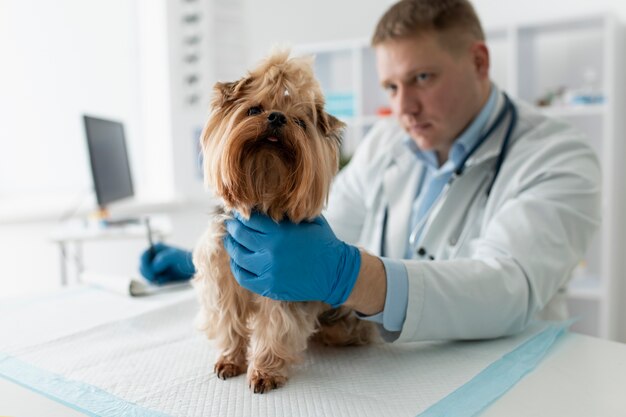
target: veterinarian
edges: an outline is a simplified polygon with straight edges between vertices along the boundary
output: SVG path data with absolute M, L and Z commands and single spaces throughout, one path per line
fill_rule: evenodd
M 388 93 L 395 118 L 376 123 L 334 183 L 324 217 L 296 225 L 288 222 L 277 224 L 257 213 L 247 221 L 239 216 L 227 223 L 226 247 L 232 259 L 231 268 L 240 285 L 265 296 L 288 301 L 318 300 L 355 309 L 361 318 L 379 323 L 382 336 L 389 341 L 492 338 L 521 332 L 534 318 L 566 319 L 565 289 L 572 271 L 584 255 L 600 222 L 600 168 L 596 157 L 582 135 L 564 123 L 552 120 L 525 104 L 509 97 L 489 79 L 490 56 L 479 20 L 468 0 L 403 0 L 392 6 L 379 21 L 372 39 L 380 82 Z M 142 259 L 142 272 L 151 280 L 166 277 L 184 279 L 194 273 L 188 251 L 161 245 L 154 258 L 146 252 Z

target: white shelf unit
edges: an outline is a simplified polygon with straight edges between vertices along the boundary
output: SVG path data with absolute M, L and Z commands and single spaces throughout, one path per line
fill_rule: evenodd
M 232 81 L 241 77 L 245 68 L 245 26 L 243 16 L 243 0 L 138 0 L 139 57 L 142 121 L 142 135 L 146 141 L 146 151 L 155 156 L 148 158 L 145 176 L 149 194 L 164 198 L 196 200 L 205 194 L 202 175 L 199 137 L 206 119 L 213 86 L 217 81 Z
M 315 71 L 326 98 L 327 110 L 338 117 L 348 125 L 343 138 L 342 154 L 347 157 L 351 156 L 362 138 L 376 121 L 385 116 L 377 115 L 380 108 L 388 109 L 388 101 L 385 93 L 379 85 L 376 69 L 374 51 L 370 48 L 367 40 L 363 39 L 302 45 L 294 47 L 294 54 L 299 55 L 315 55 Z
M 626 342 L 626 288 L 626 145 L 626 90 L 623 76 L 626 65 L 624 34 L 623 28 L 612 15 L 607 14 L 514 25 L 486 30 L 491 59 L 491 78 L 510 95 L 533 104 L 548 91 L 562 86 L 569 89 L 592 88 L 603 95 L 602 103 L 585 105 L 562 105 L 539 108 L 547 115 L 567 121 L 586 133 L 601 162 L 603 171 L 602 224 L 583 261 L 576 270 L 568 290 L 568 303 L 571 315 L 580 319 L 572 326 L 575 331 L 605 338 Z M 351 98 L 351 107 L 345 113 L 341 107 L 338 114 L 348 125 L 345 141 L 344 154 L 350 155 L 369 128 L 378 119 L 377 110 L 387 106 L 388 100 L 378 83 L 374 54 L 366 39 L 350 41 L 302 45 L 294 49 L 297 54 L 312 54 L 316 56 L 315 70 L 330 105 L 328 111 L 333 112 L 333 97 Z
M 613 16 L 605 14 L 518 25 L 504 29 L 488 31 L 488 40 L 495 64 L 494 80 L 514 96 L 534 104 L 549 91 L 562 87 L 572 91 L 583 89 L 603 95 L 602 103 L 583 105 L 560 104 L 539 108 L 547 115 L 566 121 L 586 133 L 601 162 L 603 171 L 602 224 L 585 257 L 575 272 L 568 290 L 568 303 L 571 315 L 579 318 L 572 328 L 578 332 L 626 342 L 626 328 L 621 319 L 626 311 L 622 306 L 626 297 L 626 287 L 623 283 L 626 269 L 626 238 L 626 223 L 624 219 L 626 204 L 626 185 L 623 159 L 626 155 L 626 149 L 624 145 L 626 100 L 626 88 L 621 76 L 624 71 L 624 35 L 622 27 Z

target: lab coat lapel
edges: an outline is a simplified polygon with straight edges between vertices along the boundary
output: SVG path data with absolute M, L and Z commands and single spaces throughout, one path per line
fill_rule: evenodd
M 510 113 L 501 124 L 483 144 L 476 151 L 468 160 L 464 168 L 469 169 L 486 161 L 498 157 L 505 134 L 510 122 Z M 504 97 L 502 93 L 499 93 L 495 109 L 492 114 L 489 120 L 486 124 L 484 130 L 487 130 L 494 123 L 495 119 L 505 105 Z
M 408 239 L 412 205 L 416 192 L 421 173 L 421 164 L 403 143 L 399 143 L 393 150 L 394 156 L 384 174 L 383 183 L 383 191 L 385 198 L 387 210 L 387 223 L 385 241 L 385 257 L 404 258 Z
M 462 227 L 466 226 L 465 212 L 457 209 L 464 206 L 467 212 L 477 201 L 478 193 L 485 192 L 494 174 L 494 165 L 500 153 L 505 134 L 510 122 L 510 114 L 505 120 L 466 162 L 464 173 L 453 183 L 449 192 L 433 209 L 433 213 L 422 234 L 420 245 L 432 249 L 438 248 L 436 256 L 440 257 L 440 250 L 445 246 L 441 244 L 442 239 L 451 239 L 455 245 Z M 504 105 L 504 98 L 501 93 L 491 120 L 487 123 L 487 127 L 493 123 L 495 117 Z M 453 236 L 447 236 L 451 225 L 454 225 Z M 508 146 L 512 146 L 515 140 L 513 136 Z M 454 218 L 460 214 L 460 218 Z

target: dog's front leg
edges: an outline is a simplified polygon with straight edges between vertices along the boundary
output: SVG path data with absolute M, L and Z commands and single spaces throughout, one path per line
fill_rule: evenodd
M 225 379 L 245 373 L 247 366 L 247 350 L 249 342 L 249 329 L 247 325 L 247 321 L 253 307 L 252 294 L 238 285 L 230 270 L 229 259 L 225 251 L 221 251 L 218 263 L 219 267 L 214 270 L 220 275 L 216 281 L 218 285 L 212 290 L 217 293 L 215 309 L 216 313 L 215 333 L 217 345 L 222 350 L 215 364 L 214 371 L 220 379 Z
M 216 234 L 212 228 L 207 233 L 194 252 L 194 262 L 197 272 L 193 282 L 200 295 L 201 309 L 197 318 L 197 326 L 204 330 L 209 339 L 214 339 L 220 352 L 214 367 L 214 371 L 220 379 L 225 379 L 245 373 L 247 368 L 247 352 L 249 333 L 247 322 L 249 316 L 254 305 L 252 301 L 253 295 L 248 291 L 238 285 L 230 270 L 230 259 L 222 244 L 223 224 L 218 222 L 211 227 L 219 230 Z
M 258 303 L 259 309 L 252 318 L 251 323 L 252 334 L 250 340 L 249 356 L 248 360 L 249 364 L 247 376 L 250 388 L 254 393 L 263 393 L 284 385 L 288 378 L 288 367 L 300 359 L 301 353 L 306 349 L 308 339 L 315 330 L 316 322 L 316 317 L 321 308 L 321 303 L 303 303 L 281 302 L 259 296 Z
M 236 341 L 230 340 L 226 343 L 230 346 L 223 350 L 220 355 L 214 366 L 214 371 L 219 378 L 224 380 L 241 374 L 246 371 L 246 356 L 247 340 L 243 337 L 238 337 Z

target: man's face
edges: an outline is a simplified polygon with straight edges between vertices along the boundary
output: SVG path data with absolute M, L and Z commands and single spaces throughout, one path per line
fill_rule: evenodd
M 489 89 L 488 72 L 488 52 L 483 43 L 479 42 L 467 47 L 465 51 L 450 52 L 443 47 L 434 34 L 427 33 L 412 37 L 390 40 L 376 46 L 375 50 L 376 54 L 378 74 L 382 85 L 389 94 L 392 110 L 404 128 L 421 150 L 433 150 L 438 153 L 440 161 L 445 161 L 453 142 L 478 113 L 486 101 Z

